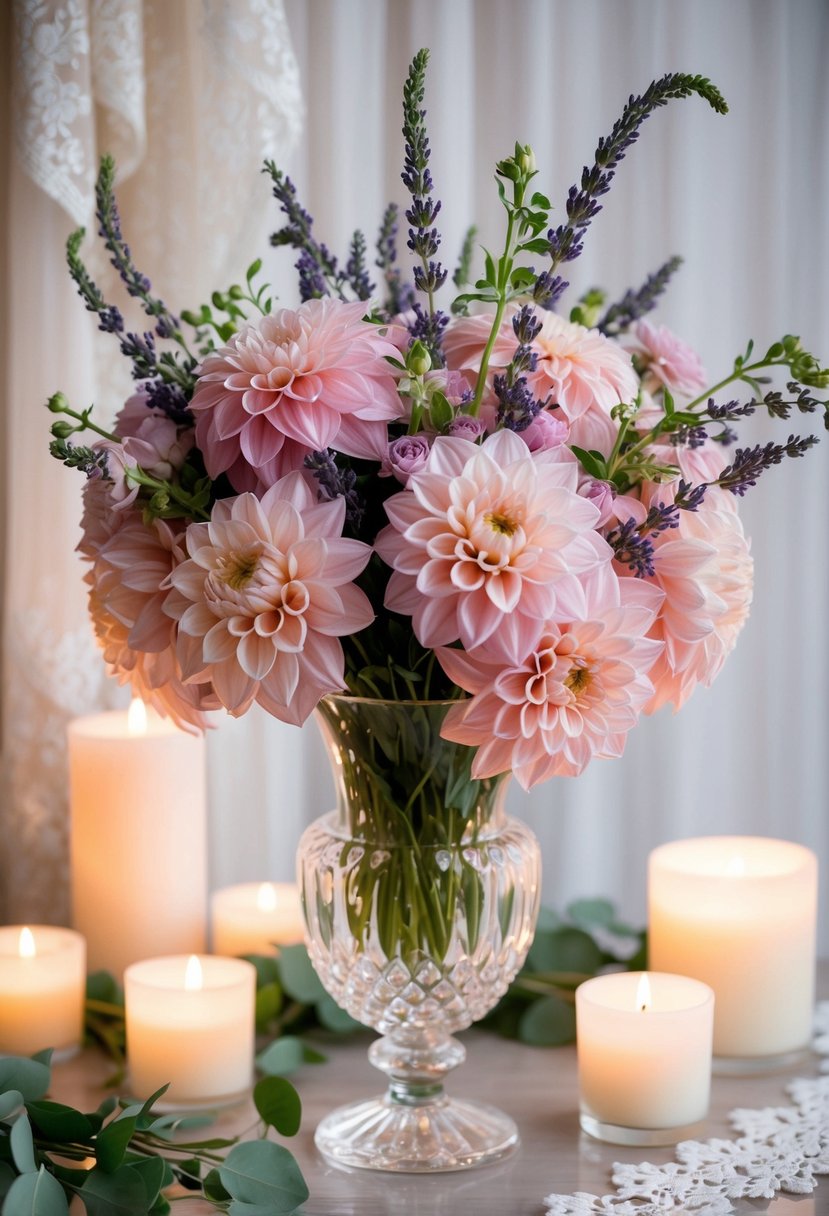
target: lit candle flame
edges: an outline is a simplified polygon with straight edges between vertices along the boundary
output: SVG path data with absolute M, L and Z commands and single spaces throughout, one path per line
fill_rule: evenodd
M 744 858 L 740 855 L 734 854 L 725 867 L 725 874 L 729 877 L 743 877 L 746 873 L 746 867 Z
M 21 930 L 19 941 L 19 956 L 22 958 L 32 958 L 36 956 L 36 948 L 34 938 L 29 928 L 24 926 Z
M 636 996 L 636 1002 L 637 1008 L 644 1013 L 652 1007 L 652 995 L 647 973 L 643 973 L 638 984 Z
M 263 883 L 259 886 L 256 898 L 256 907 L 258 911 L 265 912 L 274 912 L 277 906 L 277 892 L 275 886 L 271 883 Z
M 199 959 L 196 955 L 191 955 L 188 960 L 185 972 L 184 987 L 186 991 L 200 991 L 203 987 L 203 974 L 201 965 Z
M 127 725 L 129 736 L 144 735 L 147 733 L 147 717 L 146 708 L 143 702 L 139 698 L 134 698 L 130 705 L 127 717 Z

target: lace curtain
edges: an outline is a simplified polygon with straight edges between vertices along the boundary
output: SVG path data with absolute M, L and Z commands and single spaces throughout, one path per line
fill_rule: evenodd
M 17 2 L 18 32 L 48 63 L 64 57 L 51 76 L 31 68 L 28 109 L 17 110 L 17 123 L 40 122 L 44 160 L 12 175 L 12 323 L 9 330 L 5 481 L 11 506 L 6 562 L 6 752 L 13 796 L 6 802 L 6 890 L 16 915 L 61 916 L 65 827 L 61 739 L 65 717 L 112 700 L 91 650 L 77 563 L 71 552 L 81 479 L 58 470 L 45 453 L 46 420 L 38 404 L 58 386 L 113 409 L 121 392 L 101 363 L 108 340 L 95 333 L 64 274 L 61 249 L 70 224 L 88 217 L 90 175 L 99 150 L 113 147 L 128 175 L 120 191 L 125 230 L 158 291 L 179 308 L 239 276 L 277 220 L 257 165 L 266 150 L 289 169 L 324 241 L 340 252 L 358 224 L 371 232 L 389 198 L 401 200 L 400 89 L 409 57 L 420 45 L 432 47 L 427 105 L 446 262 L 452 264 L 467 222 L 478 222 L 481 242 L 496 248 L 503 229 L 491 168 L 520 139 L 534 144 L 540 169 L 539 186 L 560 207 L 600 135 L 608 132 L 628 94 L 669 69 L 709 74 L 729 99 L 732 113 L 720 119 L 693 98 L 655 114 L 623 165 L 574 269 L 571 297 L 597 282 L 617 296 L 675 252 L 687 257 L 659 316 L 699 348 L 712 377 L 726 370 L 747 337 L 768 343 L 789 328 L 825 356 L 829 325 L 829 151 L 827 147 L 829 8 L 820 0 L 698 0 L 693 6 L 639 0 L 284 0 L 307 110 L 304 138 L 292 149 L 300 114 L 296 72 L 280 6 L 260 0 Z M 829 514 L 826 443 L 804 459 L 773 471 L 742 507 L 756 562 L 756 605 L 736 650 L 711 691 L 699 690 L 677 719 L 664 711 L 632 732 L 623 760 L 593 765 L 579 781 L 554 781 L 512 803 L 542 837 L 548 903 L 597 892 L 613 896 L 628 917 L 643 917 L 645 857 L 653 845 L 678 836 L 728 831 L 787 836 L 812 846 L 829 866 L 829 759 L 825 739 L 828 681 L 826 521 Z M 291 877 L 296 840 L 304 821 L 326 809 L 331 792 L 312 725 L 301 733 L 256 713 L 223 724 L 210 740 L 212 883 Z M 77 168 L 56 172 L 61 122 L 71 135 L 86 131 Z M 288 303 L 295 298 L 289 254 L 276 250 L 267 270 Z M 74 213 L 55 192 L 72 188 L 87 201 L 87 214 Z M 77 17 L 90 46 L 72 52 L 69 30 Z M 122 72 L 109 61 L 130 36 Z M 94 44 L 110 67 L 92 70 Z M 772 437 L 759 424 L 746 442 Z M 18 59 L 17 90 L 27 92 Z

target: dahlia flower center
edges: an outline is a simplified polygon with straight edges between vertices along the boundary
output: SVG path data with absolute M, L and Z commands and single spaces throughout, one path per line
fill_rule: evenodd
M 243 551 L 231 551 L 218 557 L 216 562 L 215 573 L 218 578 L 233 590 L 239 591 L 246 587 L 252 580 L 258 568 L 261 555 L 261 546 Z
M 511 538 L 519 528 L 520 524 L 503 511 L 493 511 L 487 513 L 484 517 L 484 521 L 494 532 Z
M 575 665 L 570 670 L 564 681 L 564 685 L 570 690 L 574 697 L 578 700 L 581 695 L 585 693 L 589 688 L 593 678 L 591 671 L 587 666 Z

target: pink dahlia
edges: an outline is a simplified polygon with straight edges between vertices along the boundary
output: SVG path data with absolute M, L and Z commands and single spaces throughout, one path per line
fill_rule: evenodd
M 196 417 L 196 439 L 212 479 L 225 472 L 237 491 L 256 490 L 270 485 L 291 470 L 299 468 L 307 452 L 334 447 L 348 455 L 382 460 L 387 447 L 387 423 L 400 415 L 401 408 L 392 367 L 385 358 L 399 358 L 399 350 L 379 328 L 363 320 L 367 305 L 326 298 L 308 300 L 295 310 L 283 309 L 244 325 L 223 348 L 206 356 L 191 404 Z
M 593 529 L 599 516 L 595 507 L 577 493 L 578 465 L 553 451 L 531 454 L 525 443 L 511 431 L 498 431 L 479 445 L 462 438 L 441 436 L 434 441 L 424 470 L 411 477 L 406 490 L 388 499 L 385 506 L 391 524 L 377 536 L 376 551 L 393 568 L 384 603 L 391 610 L 412 616 L 415 635 L 424 647 L 442 646 L 459 639 L 468 650 L 486 642 L 492 652 L 506 659 L 522 659 L 540 621 L 565 612 L 567 603 L 581 598 L 580 577 L 610 562 L 611 550 Z
M 629 354 L 599 332 L 568 321 L 554 313 L 539 310 L 537 315 L 542 321 L 542 327 L 533 344 L 537 359 L 536 371 L 527 377 L 529 384 L 538 399 L 550 397 L 570 426 L 570 441 L 580 446 L 608 452 L 612 448 L 618 429 L 610 414 L 615 405 L 635 400 L 639 385 Z M 446 330 L 444 349 L 449 367 L 464 371 L 474 383 L 491 329 L 492 316 L 481 314 L 457 320 Z M 505 366 L 515 353 L 516 340 L 509 317 L 502 324 L 493 349 L 490 366 L 494 371 Z
M 655 584 L 662 590 L 665 599 L 651 635 L 665 643 L 664 649 L 651 674 L 655 691 L 645 710 L 650 714 L 670 701 L 678 711 L 699 682 L 709 687 L 730 653 L 747 618 L 752 598 L 753 564 L 741 523 L 728 492 L 709 486 L 703 503 L 696 512 L 680 511 L 678 528 L 654 538 Z M 666 487 L 659 486 L 658 497 L 665 500 Z
M 374 615 L 367 597 L 352 583 L 372 554 L 369 545 L 341 537 L 346 501 L 319 502 L 298 471 L 276 482 L 259 501 L 251 492 L 216 502 L 210 522 L 190 524 L 186 538 L 189 559 L 173 570 L 167 610 L 179 620 L 179 656 L 186 676 L 196 681 L 209 677 L 220 701 L 235 717 L 244 713 L 255 700 L 279 720 L 301 725 L 323 694 L 344 687 L 344 659 L 339 637 L 367 627 Z
M 653 389 L 664 385 L 672 393 L 691 397 L 704 391 L 708 382 L 704 366 L 697 352 L 666 326 L 655 326 L 646 320 L 639 320 L 633 328 L 634 342 L 628 347 L 638 358 L 646 372 L 645 380 L 647 387 Z
M 113 510 L 106 481 L 89 481 L 85 489 L 81 540 L 78 548 L 90 565 L 84 579 L 89 588 L 89 607 L 95 633 L 110 672 L 123 684 L 130 683 L 134 694 L 183 727 L 206 727 L 205 711 L 219 707 L 209 683 L 184 685 L 176 651 L 176 625 L 162 609 L 167 593 L 162 587 L 176 564 L 184 558 L 182 526 L 159 519 L 147 526 L 138 512 L 131 509 Z
M 555 775 L 577 776 L 593 757 L 608 758 L 621 756 L 628 732 L 635 724 L 653 689 L 647 674 L 663 647 L 648 637 L 661 596 L 651 585 L 612 577 L 585 584 L 584 619 L 542 621 L 521 662 L 505 665 L 493 660 L 491 653 L 439 648 L 438 659 L 449 677 L 473 696 L 451 707 L 442 728 L 443 737 L 477 748 L 471 769 L 473 778 L 482 778 L 512 770 L 525 790 Z

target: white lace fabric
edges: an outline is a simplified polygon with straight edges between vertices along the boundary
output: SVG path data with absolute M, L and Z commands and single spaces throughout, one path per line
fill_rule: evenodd
M 792 1104 L 755 1109 L 733 1109 L 728 1119 L 737 1135 L 734 1139 L 713 1138 L 705 1141 L 685 1141 L 676 1146 L 676 1160 L 662 1165 L 614 1163 L 611 1176 L 615 1191 L 602 1197 L 580 1191 L 572 1195 L 552 1194 L 545 1198 L 547 1216 L 663 1216 L 667 1213 L 692 1213 L 696 1216 L 725 1216 L 738 1210 L 734 1205 L 740 1201 L 772 1199 L 779 1194 L 804 1195 L 813 1193 L 821 1176 L 829 1175 L 829 1002 L 820 1003 L 816 1011 L 813 1049 L 821 1057 L 819 1077 L 798 1078 L 784 1086 Z

